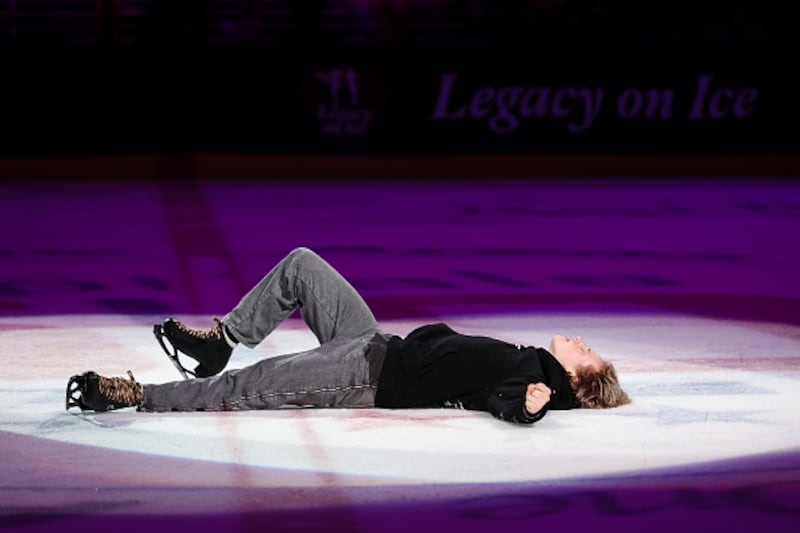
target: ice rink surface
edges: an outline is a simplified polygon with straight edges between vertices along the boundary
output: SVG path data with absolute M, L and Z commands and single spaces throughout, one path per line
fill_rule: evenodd
M 363 531 L 488 531 L 554 528 L 630 531 L 796 531 L 800 520 L 800 268 L 800 182 L 785 178 L 541 179 L 260 182 L 256 181 L 42 182 L 5 184 L 0 201 L 6 230 L 0 240 L 0 455 L 0 526 L 17 531 L 88 530 Z M 203 329 L 228 310 L 276 262 L 297 245 L 311 247 L 341 271 L 364 295 L 385 331 L 402 335 L 423 324 L 443 321 L 462 333 L 492 336 L 524 345 L 548 346 L 552 334 L 579 335 L 613 363 L 634 403 L 614 410 L 554 412 L 532 427 L 517 427 L 480 412 L 453 410 L 310 410 L 153 414 L 129 410 L 99 414 L 64 411 L 66 379 L 86 370 L 122 377 L 129 368 L 145 384 L 180 378 L 152 337 L 152 325 L 171 315 Z M 316 340 L 296 315 L 254 350 L 237 346 L 229 368 L 314 346 Z

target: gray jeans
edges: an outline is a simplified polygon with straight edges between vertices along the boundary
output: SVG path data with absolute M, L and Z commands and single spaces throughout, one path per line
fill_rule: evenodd
M 296 248 L 277 265 L 221 320 L 234 338 L 246 346 L 255 347 L 299 307 L 303 318 L 320 343 L 319 347 L 304 352 L 268 358 L 246 368 L 228 371 L 213 377 L 179 381 L 156 385 L 144 385 L 145 402 L 140 409 L 147 411 L 184 411 L 207 410 L 272 409 L 288 406 L 323 407 L 374 407 L 375 394 L 389 336 L 381 333 L 370 309 L 353 287 L 325 261 L 308 248 Z

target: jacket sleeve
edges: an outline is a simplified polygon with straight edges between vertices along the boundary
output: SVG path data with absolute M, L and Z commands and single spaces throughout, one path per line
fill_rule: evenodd
M 542 382 L 542 379 L 527 380 L 523 378 L 514 378 L 502 382 L 489 397 L 488 406 L 489 412 L 498 419 L 519 424 L 533 424 L 544 417 L 548 409 L 548 403 L 537 413 L 529 413 L 525 408 L 525 400 L 528 383 Z

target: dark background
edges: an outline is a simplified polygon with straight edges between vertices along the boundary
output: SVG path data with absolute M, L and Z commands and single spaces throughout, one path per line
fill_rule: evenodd
M 798 55 L 799 8 L 758 3 L 725 7 L 685 1 L 536 0 L 500 2 L 483 1 L 261 0 L 127 0 L 68 1 L 21 0 L 0 3 L 0 97 L 5 104 L 0 123 L 0 166 L 20 172 L 19 160 L 108 156 L 221 154 L 247 156 L 359 156 L 396 158 L 470 156 L 572 156 L 675 157 L 755 156 L 783 173 L 795 173 L 799 93 L 793 74 Z M 497 103 L 482 104 L 486 117 L 434 121 L 433 113 L 443 74 L 458 76 L 450 107 L 466 106 L 480 88 L 596 88 L 605 93 L 600 112 L 588 128 L 569 132 L 566 117 L 521 117 L 514 131 L 496 132 L 486 124 L 497 111 Z M 673 98 L 669 114 L 622 116 L 617 107 L 618 97 L 628 89 L 646 97 L 647 91 L 669 91 Z M 689 118 L 701 75 L 711 80 L 702 118 Z M 730 102 L 744 90 L 756 95 L 737 117 Z M 719 91 L 727 99 L 715 117 L 708 101 Z M 177 164 L 178 172 L 197 172 L 198 162 Z M 330 76 L 339 76 L 336 94 Z

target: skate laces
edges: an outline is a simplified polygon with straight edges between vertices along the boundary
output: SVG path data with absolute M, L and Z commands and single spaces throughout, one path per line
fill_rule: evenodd
M 120 404 L 131 406 L 142 404 L 144 397 L 141 385 L 136 381 L 132 373 L 129 369 L 127 373 L 130 379 L 129 380 L 119 377 L 113 377 L 109 378 L 98 375 L 98 386 L 100 393 L 109 399 Z
M 212 338 L 218 340 L 222 339 L 222 323 L 218 317 L 213 318 L 215 324 L 213 327 L 207 330 L 198 330 L 189 328 L 179 321 L 175 322 L 177 328 L 183 332 L 199 339 L 206 340 Z

